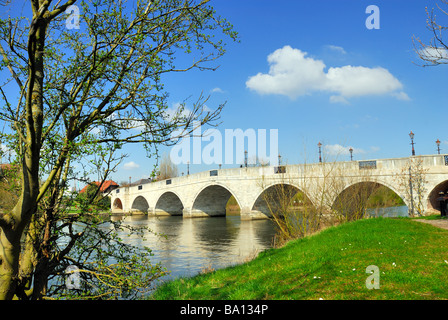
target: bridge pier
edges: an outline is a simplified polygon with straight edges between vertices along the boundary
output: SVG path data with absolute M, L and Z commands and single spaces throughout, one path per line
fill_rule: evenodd
M 148 211 L 145 211 L 137 209 L 131 209 L 130 212 L 131 215 L 144 215 L 148 214 Z
M 247 221 L 248 220 L 262 220 L 269 219 L 269 216 L 268 216 L 264 213 L 258 210 L 245 209 L 243 208 L 240 213 L 240 219 L 243 220 Z
M 150 213 L 153 216 L 179 216 L 183 215 L 182 209 L 178 210 L 174 209 L 172 210 L 154 209 L 155 210 L 151 210 Z
M 218 210 L 211 208 L 205 209 L 203 210 L 191 208 L 187 208 L 182 211 L 183 218 L 191 218 L 214 217 L 226 217 L 226 210 Z M 253 210 L 246 208 L 240 211 L 241 220 L 254 220 L 269 219 L 269 217 L 264 213 L 258 210 Z
M 183 212 L 183 218 L 192 218 L 215 217 L 225 217 L 226 213 L 221 211 L 205 212 L 201 210 L 195 210 L 197 209 L 190 210 L 184 209 Z M 241 211 L 240 216 L 241 220 L 245 221 L 252 220 L 262 220 L 269 219 L 269 217 L 265 214 L 260 211 L 256 210 L 250 210 L 246 211 Z
M 184 209 L 183 212 L 183 217 L 186 218 L 192 218 L 211 217 L 221 217 L 226 215 L 226 212 L 221 210 L 206 210 L 206 211 L 190 208 L 192 209 Z
M 215 217 L 225 217 L 226 215 L 226 211 L 218 210 L 211 208 L 207 208 L 203 210 L 191 208 L 187 208 L 182 210 L 182 214 L 184 218 L 194 218 Z

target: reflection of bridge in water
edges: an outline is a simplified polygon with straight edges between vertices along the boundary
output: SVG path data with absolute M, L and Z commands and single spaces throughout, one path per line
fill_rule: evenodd
M 223 216 L 226 212 L 226 204 L 233 194 L 241 210 L 241 219 L 247 220 L 267 218 L 270 214 L 265 199 L 266 193 L 272 193 L 276 185 L 284 185 L 304 193 L 313 204 L 318 204 L 322 195 L 322 189 L 332 185 L 325 193 L 328 200 L 325 205 L 330 209 L 338 200 L 350 198 L 351 193 L 356 192 L 358 186 L 386 186 L 402 198 L 407 206 L 411 205 L 409 197 L 405 197 L 409 187 L 409 171 L 410 161 L 421 161 L 424 172 L 424 189 L 422 194 L 427 210 L 440 208 L 437 200 L 439 193 L 448 190 L 448 155 L 427 155 L 402 158 L 361 161 L 340 162 L 279 166 L 281 167 L 255 167 L 212 170 L 166 180 L 116 189 L 110 194 L 113 212 L 133 213 L 137 211 L 155 215 L 182 215 L 186 217 Z M 417 193 L 414 189 L 414 201 L 417 201 Z
M 120 215 L 112 215 L 111 220 L 122 220 L 125 225 L 150 227 L 151 232 L 145 232 L 144 237 L 135 235 L 127 236 L 128 232 L 119 233 L 120 237 L 127 243 L 140 247 L 145 246 L 151 248 L 153 256 L 151 258 L 152 263 L 159 262 L 170 271 L 170 275 L 162 279 L 165 280 L 182 276 L 193 276 L 205 268 L 219 268 L 243 262 L 260 252 L 271 247 L 275 231 L 274 225 L 271 221 L 261 220 L 241 221 L 238 216 L 232 216 L 210 219 L 184 219 L 180 216 L 160 216 L 156 217 L 141 215 L 124 216 Z

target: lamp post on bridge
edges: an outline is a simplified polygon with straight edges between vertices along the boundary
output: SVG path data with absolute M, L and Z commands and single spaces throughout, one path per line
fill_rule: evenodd
M 278 166 L 281 166 L 281 156 L 279 153 L 278 158 Z
M 437 139 L 437 142 L 436 140 L 438 154 L 440 154 L 440 143 L 441 143 L 439 139 Z
M 187 175 L 189 175 L 189 161 L 187 161 Z
M 413 138 L 414 140 L 414 133 L 412 131 L 412 129 L 409 135 L 411 140 L 412 150 L 412 156 L 415 156 L 414 143 Z
M 353 161 L 353 148 L 351 148 L 349 149 L 351 161 Z
M 319 163 L 322 163 L 321 150 L 322 145 L 320 141 L 318 144 L 319 152 Z

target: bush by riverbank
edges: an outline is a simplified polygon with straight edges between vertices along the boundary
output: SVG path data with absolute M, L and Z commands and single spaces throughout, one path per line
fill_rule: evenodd
M 164 284 L 152 295 L 152 299 L 342 299 L 448 299 L 448 231 L 405 218 L 376 218 L 356 221 L 329 228 L 315 235 L 290 242 L 282 248 L 267 250 L 250 262 L 190 278 L 183 278 Z M 378 266 L 380 289 L 367 289 L 366 280 L 371 274 L 366 272 L 366 268 L 371 265 Z

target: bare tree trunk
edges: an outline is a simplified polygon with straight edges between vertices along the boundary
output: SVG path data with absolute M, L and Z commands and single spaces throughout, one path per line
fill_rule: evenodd
M 19 276 L 19 266 L 21 243 L 20 243 L 22 235 L 37 207 L 37 199 L 39 192 L 39 164 L 43 117 L 43 80 L 45 36 L 47 24 L 33 5 L 33 20 L 31 25 L 28 46 L 29 62 L 28 83 L 25 108 L 26 138 L 21 144 L 24 144 L 22 162 L 22 187 L 21 196 L 16 206 L 6 218 L 9 223 L 1 222 L 2 231 L 0 240 L 0 300 L 13 299 Z

